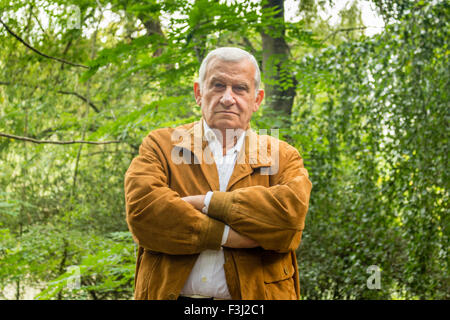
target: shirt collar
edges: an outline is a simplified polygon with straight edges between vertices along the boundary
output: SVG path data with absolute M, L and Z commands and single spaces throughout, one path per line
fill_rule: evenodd
M 217 137 L 213 130 L 209 127 L 205 120 L 206 119 L 203 119 L 204 133 L 204 135 L 209 144 L 219 143 L 222 148 L 222 142 L 218 141 Z M 229 154 L 233 152 L 237 153 L 241 150 L 244 140 L 246 134 L 245 130 L 237 140 L 236 144 L 226 152 Z

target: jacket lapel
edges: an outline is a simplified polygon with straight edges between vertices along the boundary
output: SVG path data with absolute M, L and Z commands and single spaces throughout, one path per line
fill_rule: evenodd
M 231 190 L 234 184 L 253 173 L 254 169 L 262 167 L 270 167 L 272 162 L 270 156 L 270 139 L 263 139 L 258 135 L 249 127 L 246 132 L 244 146 L 238 155 L 234 169 L 229 181 L 226 191 Z
M 254 169 L 264 167 L 268 167 L 272 166 L 270 136 L 260 136 L 249 127 L 246 132 L 244 144 L 238 155 L 234 169 L 227 186 L 226 191 L 229 191 L 237 182 L 253 173 Z M 203 174 L 209 185 L 211 191 L 216 191 L 220 190 L 217 168 L 211 151 L 203 134 L 203 117 L 199 121 L 195 122 L 183 135 L 184 139 L 180 142 L 175 144 L 176 146 L 187 149 L 193 154 L 194 158 L 191 163 L 195 165 L 199 165 Z
M 203 134 L 203 118 L 199 121 L 194 123 L 192 127 L 187 130 L 185 137 L 189 137 L 187 139 L 183 139 L 182 143 L 177 143 L 176 146 L 187 149 L 192 153 L 194 157 L 191 157 L 191 163 L 194 165 L 199 165 L 202 172 L 204 176 L 207 181 L 211 191 L 217 191 L 220 189 L 217 169 L 212 153 L 209 148 L 208 144 Z

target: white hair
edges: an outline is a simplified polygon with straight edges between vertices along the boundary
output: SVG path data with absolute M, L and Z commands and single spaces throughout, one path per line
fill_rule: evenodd
M 208 53 L 208 54 L 203 60 L 200 67 L 199 72 L 199 76 L 198 81 L 201 92 L 206 73 L 208 65 L 212 58 L 217 58 L 223 61 L 232 62 L 238 62 L 243 59 L 247 59 L 254 65 L 255 69 L 255 73 L 254 78 L 256 95 L 258 92 L 261 81 L 261 75 L 259 67 L 257 62 L 254 56 L 246 51 L 236 47 L 220 47 Z

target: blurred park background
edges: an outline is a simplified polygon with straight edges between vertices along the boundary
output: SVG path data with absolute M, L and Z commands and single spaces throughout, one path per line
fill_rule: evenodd
M 279 129 L 282 139 L 298 147 L 313 184 L 309 211 L 298 255 L 302 299 L 450 299 L 449 255 L 449 45 L 450 3 L 444 0 L 262 0 L 240 1 L 172 0 L 57 0 L 0 1 L 0 299 L 132 299 L 136 248 L 126 225 L 123 186 L 124 174 L 144 137 L 153 129 L 178 125 L 199 119 L 201 113 L 194 101 L 192 87 L 201 61 L 209 50 L 222 46 L 238 46 L 254 54 L 261 66 L 266 99 L 252 121 L 253 129 Z

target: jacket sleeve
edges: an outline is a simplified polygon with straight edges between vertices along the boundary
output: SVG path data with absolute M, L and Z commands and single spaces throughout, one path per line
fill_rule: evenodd
M 168 173 L 169 169 L 165 156 L 151 132 L 144 140 L 139 149 L 139 155 L 132 162 L 125 175 L 124 187 L 125 185 L 126 217 L 127 223 L 135 241 L 142 247 L 148 250 L 170 254 L 192 254 L 199 253 L 207 249 L 219 250 L 224 229 L 224 223 L 203 214 L 188 203 L 181 199 L 180 195 L 168 187 Z
M 270 187 L 258 186 L 245 187 L 229 192 L 214 192 L 209 205 L 208 215 L 222 221 L 238 232 L 258 242 L 263 249 L 284 252 L 296 249 L 300 243 L 306 215 L 308 209 L 310 193 L 312 186 L 306 170 L 303 165 L 303 161 L 296 149 L 289 146 L 284 156 L 284 160 L 279 162 L 285 164 L 276 180 L 275 185 Z

